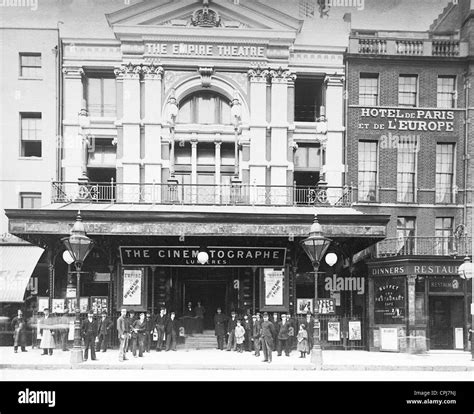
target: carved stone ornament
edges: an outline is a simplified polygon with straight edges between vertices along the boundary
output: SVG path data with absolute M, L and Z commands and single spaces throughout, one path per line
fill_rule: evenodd
M 117 77 L 121 76 L 125 78 L 139 79 L 140 76 L 143 71 L 144 67 L 146 67 L 146 65 L 139 64 L 135 64 L 130 62 L 128 63 L 123 65 L 122 64 L 120 68 L 115 68 L 114 72 Z
M 200 73 L 201 79 L 201 84 L 203 88 L 209 88 L 211 85 L 211 78 L 214 71 L 213 67 L 199 67 L 198 72 Z
M 272 80 L 272 82 L 294 82 L 296 79 L 296 74 L 292 73 L 290 70 L 281 68 L 280 66 L 278 69 L 271 69 L 269 73 Z
M 198 27 L 219 27 L 221 24 L 221 19 L 218 13 L 212 9 L 209 8 L 209 0 L 203 0 L 203 7 L 194 11 L 191 17 L 191 25 Z
M 164 72 L 164 70 L 162 66 L 152 65 L 145 65 L 147 66 L 142 66 L 142 72 L 144 75 L 145 79 L 158 79 L 158 80 L 162 79 L 162 76 Z
M 254 68 L 253 68 L 248 71 L 248 75 L 251 80 L 251 81 L 258 82 L 266 82 L 270 72 L 269 69 L 264 69 L 259 65 Z

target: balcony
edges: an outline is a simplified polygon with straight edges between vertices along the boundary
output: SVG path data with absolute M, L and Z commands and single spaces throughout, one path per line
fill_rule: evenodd
M 365 34 L 351 35 L 349 43 L 349 54 L 368 55 L 415 56 L 452 57 L 466 57 L 468 54 L 468 44 L 457 39 L 438 39 L 428 38 L 427 33 L 418 32 L 414 32 L 412 38 L 405 38 L 406 33 L 402 39 L 400 33 L 388 32 L 379 32 L 369 35 Z
M 76 202 L 99 203 L 155 204 L 188 205 L 235 205 L 252 206 L 257 205 L 280 206 L 293 206 L 350 207 L 352 203 L 352 189 L 348 187 L 332 187 L 328 186 L 320 187 L 296 186 L 267 186 L 243 184 L 215 185 L 181 184 L 177 183 L 151 184 L 118 183 L 112 182 L 105 183 L 91 182 L 86 184 L 75 182 L 52 182 L 52 203 L 63 203 Z
M 454 237 L 408 237 L 404 238 L 388 238 L 376 244 L 375 254 L 374 258 L 381 258 L 397 256 L 408 256 L 412 255 L 427 256 L 456 256 L 461 258 L 471 254 L 472 243 L 471 238 L 465 237 L 456 238 Z

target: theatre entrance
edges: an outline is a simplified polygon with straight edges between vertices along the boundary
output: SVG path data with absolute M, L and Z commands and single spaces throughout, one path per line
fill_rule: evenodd
M 232 289 L 232 280 L 233 271 L 229 268 L 224 269 L 210 268 L 201 269 L 199 268 L 187 268 L 181 272 L 179 277 L 181 290 L 181 314 L 183 314 L 188 302 L 192 302 L 193 310 L 199 300 L 205 309 L 204 322 L 204 330 L 214 329 L 214 316 L 218 307 L 221 307 L 223 313 L 229 314 L 231 309 L 235 306 Z

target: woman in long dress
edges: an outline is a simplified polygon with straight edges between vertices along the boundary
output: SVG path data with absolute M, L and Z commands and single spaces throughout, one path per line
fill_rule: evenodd
M 50 317 L 48 308 L 44 308 L 44 316 L 39 322 L 39 326 L 40 332 L 42 336 L 40 346 L 43 350 L 42 355 L 46 355 L 49 353 L 50 357 L 53 353 L 53 349 L 55 348 L 54 331 L 54 325 L 53 318 Z
M 301 324 L 299 330 L 297 337 L 297 349 L 301 354 L 300 358 L 305 358 L 307 353 L 309 352 L 308 341 L 308 335 L 304 324 Z

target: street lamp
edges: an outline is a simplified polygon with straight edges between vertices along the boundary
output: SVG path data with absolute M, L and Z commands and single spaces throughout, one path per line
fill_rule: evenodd
M 468 280 L 473 278 L 474 268 L 474 264 L 469 261 L 469 257 L 466 256 L 463 264 L 459 266 L 458 271 L 459 276 L 464 279 L 465 287 L 465 295 L 467 298 L 467 286 Z M 474 362 L 474 339 L 472 334 L 472 330 L 474 329 L 474 281 L 472 283 L 471 310 L 471 357 Z
M 317 220 L 317 216 L 316 214 L 310 230 L 309 236 L 300 243 L 302 247 L 312 263 L 314 270 L 314 312 L 315 316 L 313 334 L 313 346 L 311 352 L 311 362 L 315 364 L 317 369 L 322 368 L 322 352 L 320 344 L 320 328 L 318 302 L 318 270 L 320 262 L 328 248 L 332 240 L 328 238 L 324 237 L 321 226 Z
M 94 246 L 94 242 L 86 235 L 84 223 L 83 223 L 79 210 L 74 225 L 71 230 L 69 237 L 62 238 L 61 240 L 72 258 L 75 266 L 77 278 L 76 295 L 75 321 L 74 326 L 74 343 L 71 355 L 71 363 L 78 363 L 83 361 L 82 357 L 80 317 L 80 274 L 84 261 Z

